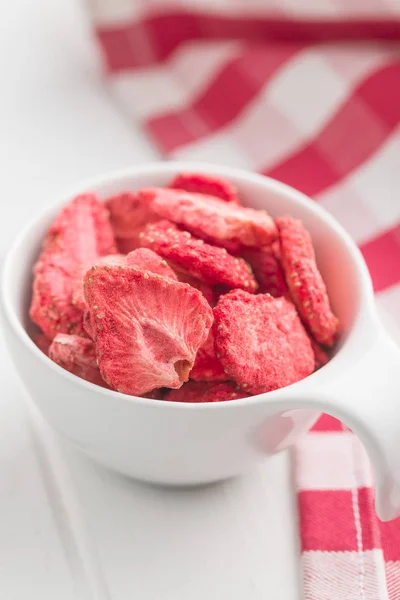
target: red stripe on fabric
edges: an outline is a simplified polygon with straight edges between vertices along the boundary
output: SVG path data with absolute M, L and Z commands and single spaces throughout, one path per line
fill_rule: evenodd
M 237 17 L 232 17 L 213 14 L 201 14 L 181 11 L 152 16 L 139 21 L 133 21 L 115 25 L 100 25 L 96 27 L 96 34 L 104 53 L 108 71 L 115 72 L 151 65 L 166 60 L 180 44 L 193 40 L 216 39 L 237 39 L 256 41 L 310 42 L 343 40 L 400 39 L 400 20 L 341 20 L 336 22 L 327 20 L 315 21 L 300 21 L 284 19 L 274 19 L 259 17 L 247 17 L 245 13 Z
M 382 547 L 381 542 L 381 536 L 378 519 L 375 512 L 374 493 L 373 489 L 368 487 L 362 487 L 357 490 L 358 505 L 360 520 L 362 547 L 363 550 L 379 549 Z
M 309 195 L 315 195 L 338 182 L 372 155 L 400 122 L 400 61 L 380 69 L 357 87 L 349 99 L 345 102 L 315 139 L 274 167 L 264 170 L 265 174 L 289 184 Z
M 352 495 L 350 490 L 321 491 L 317 490 L 303 490 L 298 493 L 298 503 L 301 526 L 301 539 L 302 551 L 312 550 L 331 551 L 350 551 L 357 550 L 357 541 L 352 502 Z
M 358 490 L 358 496 L 362 536 L 363 549 L 366 550 L 377 548 L 382 548 L 384 555 L 385 561 L 400 561 L 400 517 L 388 522 L 383 522 L 379 520 L 375 513 L 374 494 L 374 489 L 363 487 Z
M 172 111 L 149 120 L 146 125 L 149 131 L 164 152 L 171 152 L 176 148 L 206 136 L 231 122 L 259 93 L 271 77 L 280 67 L 297 53 L 305 48 L 305 44 L 279 44 L 266 46 L 258 44 L 246 48 L 240 56 L 236 57 L 223 67 L 203 93 L 190 105 L 179 111 Z
M 289 158 L 279 165 L 264 172 L 263 173 L 288 184 L 300 190 L 309 195 L 314 195 L 333 184 L 337 180 L 341 178 L 335 171 L 324 156 L 321 153 L 315 142 L 312 143 Z
M 311 429 L 311 431 L 321 432 L 336 431 L 342 431 L 343 427 L 340 421 L 334 417 L 330 415 L 326 414 L 322 414 L 321 416 Z
M 385 561 L 400 561 L 400 518 L 395 519 L 394 521 L 384 522 L 379 521 L 382 545 Z M 400 585 L 400 578 L 399 580 L 399 587 Z
M 362 245 L 360 249 L 368 266 L 373 282 L 375 292 L 380 292 L 400 282 L 400 222 L 399 224 L 375 238 Z M 399 195 L 399 203 L 400 201 L 400 193 Z M 376 201 L 379 202 L 379 197 Z

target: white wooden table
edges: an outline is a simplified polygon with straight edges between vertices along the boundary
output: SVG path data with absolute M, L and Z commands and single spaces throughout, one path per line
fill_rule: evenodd
M 65 446 L 29 406 L 0 337 L 0 600 L 66 600 L 74 599 L 153 600 L 289 600 L 301 598 L 294 497 L 291 491 L 288 455 L 280 455 L 241 480 L 196 491 L 169 491 L 152 488 L 117 476 L 95 465 Z M 0 251 L 2 256 L 20 227 L 66 187 L 100 172 L 158 158 L 145 136 L 124 119 L 102 85 L 96 54 L 78 0 L 11 0 L 2 4 L 0 27 L 0 133 L 1 188 Z

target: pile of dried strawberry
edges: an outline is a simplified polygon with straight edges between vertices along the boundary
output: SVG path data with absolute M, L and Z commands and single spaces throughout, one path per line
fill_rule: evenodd
M 34 268 L 33 296 L 30 311 L 31 320 L 42 330 L 35 342 L 53 361 L 83 379 L 127 394 L 182 402 L 215 402 L 240 398 L 281 388 L 304 378 L 328 361 L 327 349 L 333 346 L 338 332 L 338 321 L 331 310 L 325 285 L 317 267 L 311 237 L 300 222 L 287 215 L 274 220 L 265 212 L 243 207 L 233 185 L 223 179 L 197 174 L 180 174 L 167 188 L 149 188 L 117 195 L 102 203 L 91 193 L 76 197 L 60 212 L 47 233 L 40 256 Z

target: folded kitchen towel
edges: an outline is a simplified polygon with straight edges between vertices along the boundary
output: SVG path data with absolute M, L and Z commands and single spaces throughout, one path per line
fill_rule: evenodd
M 400 0 L 143 0 L 90 0 L 89 5 L 95 36 L 102 51 L 108 81 L 127 117 L 141 123 L 166 158 L 213 161 L 259 171 L 290 184 L 316 199 L 343 224 L 359 245 L 371 271 L 378 303 L 396 324 L 400 321 Z M 294 452 L 305 596 L 309 600 L 389 600 L 400 599 L 400 520 L 381 524 L 374 511 L 371 472 L 362 446 L 352 432 L 335 419 L 324 415 L 309 433 L 300 440 Z

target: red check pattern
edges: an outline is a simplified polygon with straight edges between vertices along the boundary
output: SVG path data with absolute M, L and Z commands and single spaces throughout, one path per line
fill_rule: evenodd
M 370 269 L 380 309 L 384 310 L 388 325 L 395 332 L 400 322 L 400 2 L 396 0 L 302 0 L 113 0 L 89 0 L 94 30 L 101 49 L 110 84 L 129 118 L 140 122 L 166 157 L 213 161 L 260 171 L 285 182 L 314 197 L 346 227 L 358 243 Z M 308 600 L 357 599 L 365 600 L 400 599 L 400 520 L 381 524 L 374 511 L 371 471 L 364 450 L 353 433 L 338 421 L 324 414 L 310 432 L 299 441 L 294 452 L 305 596 Z

